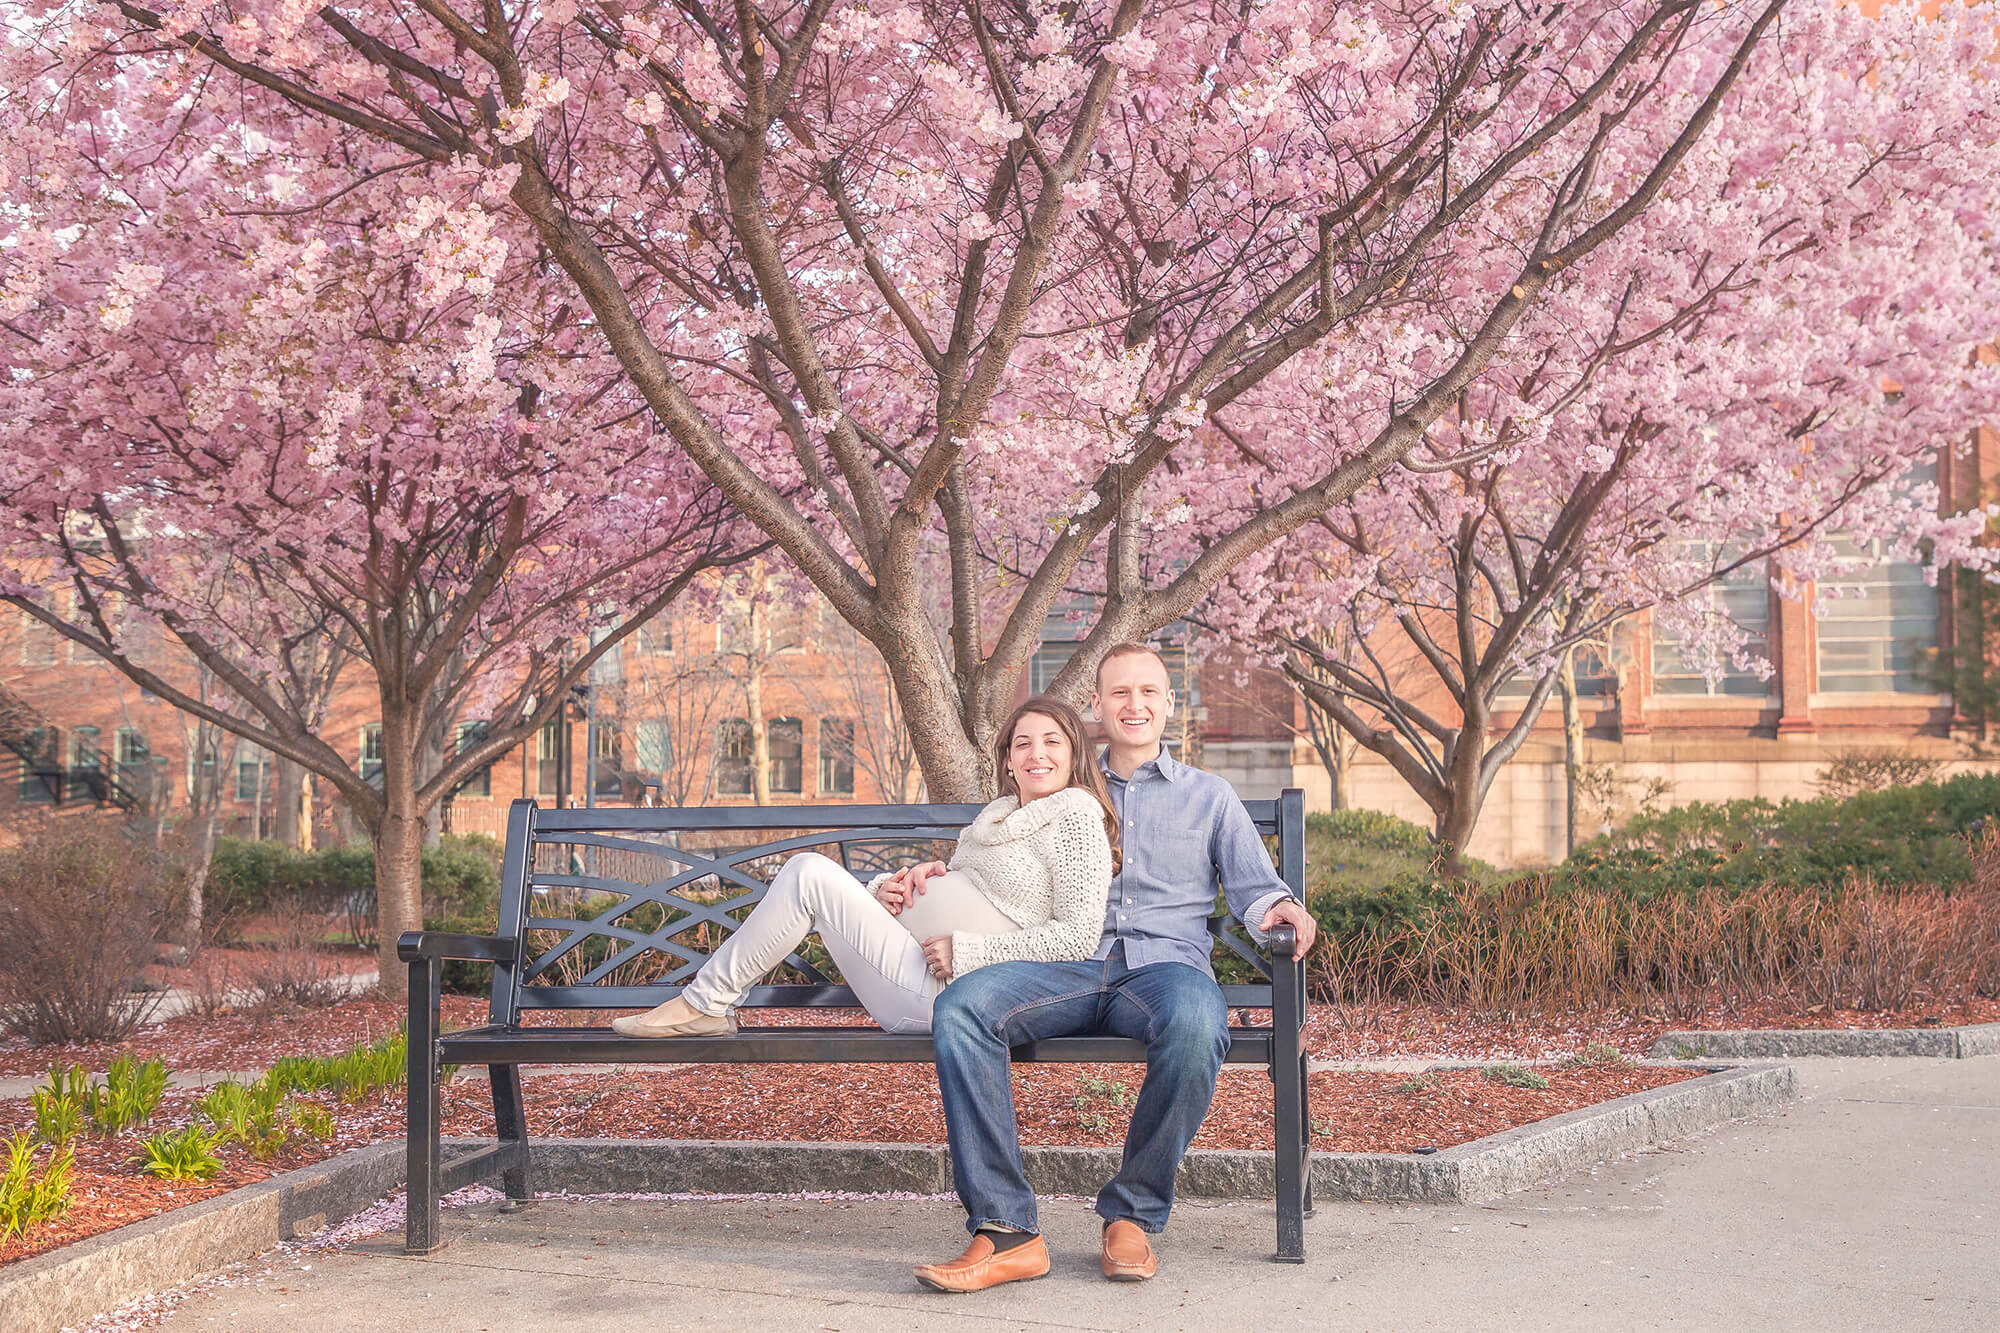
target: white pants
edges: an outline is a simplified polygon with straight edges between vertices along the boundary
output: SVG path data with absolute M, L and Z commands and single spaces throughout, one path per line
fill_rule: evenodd
M 718 947 L 683 990 L 683 997 L 698 1011 L 721 1017 L 739 1002 L 744 992 L 785 959 L 808 935 L 817 931 L 847 984 L 883 1030 L 900 1033 L 929 1032 L 933 999 L 945 985 L 928 970 L 920 940 L 961 930 L 985 934 L 1010 932 L 1021 928 L 992 905 L 967 876 L 953 871 L 930 878 L 918 900 L 899 916 L 888 911 L 858 879 L 828 857 L 808 851 L 788 859 L 748 918 Z

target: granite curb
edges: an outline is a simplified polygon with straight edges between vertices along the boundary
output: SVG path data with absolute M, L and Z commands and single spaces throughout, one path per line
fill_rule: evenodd
M 48 1333 L 91 1320 L 98 1313 L 246 1259 L 280 1242 L 308 1235 L 368 1208 L 404 1181 L 404 1149 L 398 1141 L 355 1150 L 62 1248 L 0 1269 L 0 1328 L 10 1333 Z
M 361 1149 L 0 1269 L 0 1328 L 10 1333 L 56 1333 L 103 1311 L 208 1273 L 353 1216 L 404 1184 L 404 1145 L 395 1140 Z M 1313 1191 L 1322 1200 L 1479 1202 L 1566 1174 L 1581 1167 L 1762 1110 L 1793 1095 L 1794 1076 L 1788 1065 L 1754 1065 L 1715 1070 L 1702 1077 L 1625 1096 L 1432 1154 L 1315 1153 L 1312 1162 Z M 573 1194 L 772 1194 L 818 1192 L 949 1194 L 949 1153 L 937 1145 L 603 1140 L 543 1140 L 532 1146 L 531 1169 L 538 1192 Z M 1275 1158 L 1268 1150 L 1201 1150 L 1184 1161 L 1176 1188 L 1187 1198 L 1265 1199 L 1275 1197 Z M 1117 1148 L 1028 1147 L 1023 1157 L 1037 1193 L 1090 1196 L 1119 1168 Z M 450 1140 L 449 1151 L 479 1146 L 479 1140 Z
M 1889 1029 L 1702 1030 L 1665 1033 L 1648 1050 L 1653 1057 L 1685 1056 L 1697 1059 L 1777 1059 L 1807 1057 L 1919 1057 L 1957 1059 L 2000 1054 L 2000 1023 L 1947 1028 Z

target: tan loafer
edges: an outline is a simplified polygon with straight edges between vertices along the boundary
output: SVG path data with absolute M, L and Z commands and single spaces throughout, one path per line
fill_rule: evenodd
M 918 1266 L 913 1271 L 920 1284 L 935 1290 L 954 1293 L 977 1291 L 1010 1282 L 1041 1277 L 1049 1272 L 1050 1264 L 1045 1242 L 1039 1234 L 1028 1241 L 1004 1251 L 996 1251 L 992 1240 L 986 1233 L 977 1233 L 961 1255 L 945 1263 Z
M 1105 1277 L 1114 1281 L 1140 1281 L 1152 1278 L 1157 1270 L 1157 1259 L 1144 1230 L 1131 1220 L 1119 1219 L 1104 1227 L 1100 1267 Z
M 649 1037 L 716 1036 L 737 1034 L 738 1026 L 734 1014 L 718 1017 L 702 1013 L 678 995 L 644 1014 L 623 1016 L 612 1020 L 612 1029 L 620 1035 L 630 1037 Z

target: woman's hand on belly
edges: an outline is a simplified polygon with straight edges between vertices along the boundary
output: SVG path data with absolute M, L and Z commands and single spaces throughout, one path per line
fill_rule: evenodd
M 928 879 L 947 870 L 947 865 L 939 860 L 901 868 L 876 888 L 876 899 L 893 915 L 899 914 L 923 893 Z
M 952 960 L 952 942 L 950 936 L 938 936 L 923 941 L 922 946 L 928 969 L 942 981 L 949 982 L 953 977 Z

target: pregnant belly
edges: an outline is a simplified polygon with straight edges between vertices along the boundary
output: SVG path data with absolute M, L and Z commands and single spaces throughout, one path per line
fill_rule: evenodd
M 989 935 L 1012 932 L 1021 928 L 997 908 L 975 885 L 970 877 L 960 872 L 947 872 L 928 879 L 923 893 L 896 918 L 918 940 L 947 935 L 957 931 Z

